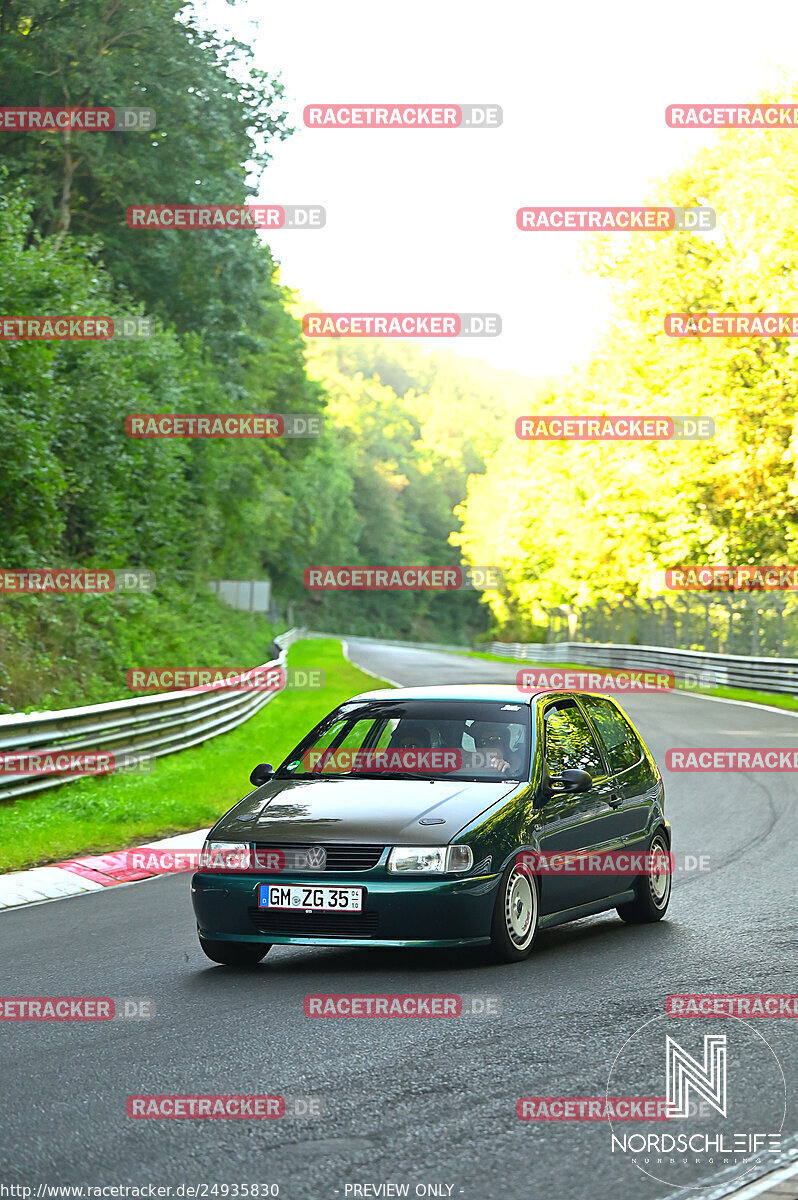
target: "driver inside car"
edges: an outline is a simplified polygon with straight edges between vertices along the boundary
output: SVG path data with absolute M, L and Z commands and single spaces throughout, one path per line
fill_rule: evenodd
M 523 767 L 523 748 L 511 749 L 509 729 L 503 728 L 497 724 L 482 722 L 473 725 L 469 731 L 478 752 L 485 757 L 489 766 L 504 776 L 512 778 L 520 778 Z
M 390 738 L 389 749 L 427 749 L 432 747 L 432 738 L 430 730 L 425 724 L 417 721 L 406 721 L 400 721 Z

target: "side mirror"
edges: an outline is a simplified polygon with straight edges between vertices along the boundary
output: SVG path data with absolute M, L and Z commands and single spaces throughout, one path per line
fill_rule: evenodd
M 543 790 L 547 795 L 568 794 L 575 794 L 589 791 L 593 784 L 592 778 L 587 772 L 576 769 L 569 769 L 556 776 L 546 776 L 543 785 Z
M 250 781 L 254 786 L 259 786 L 272 778 L 274 774 L 274 770 L 271 764 L 261 763 L 255 767 L 250 776 Z

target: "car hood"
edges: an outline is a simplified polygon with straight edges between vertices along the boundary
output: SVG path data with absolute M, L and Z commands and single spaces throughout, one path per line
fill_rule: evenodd
M 342 842 L 425 845 L 446 844 L 465 825 L 519 787 L 515 780 L 491 783 L 445 780 L 317 779 L 273 780 L 252 792 L 214 827 L 213 837 L 256 842 Z

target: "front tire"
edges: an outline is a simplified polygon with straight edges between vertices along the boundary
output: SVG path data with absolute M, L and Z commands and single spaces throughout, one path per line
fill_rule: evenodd
M 665 915 L 671 895 L 672 875 L 664 872 L 656 875 L 638 875 L 634 885 L 635 899 L 627 904 L 618 906 L 616 910 L 623 921 L 632 924 L 657 922 Z M 658 853 L 669 856 L 670 850 L 663 834 L 654 834 L 648 853 Z
M 519 962 L 527 958 L 532 948 L 538 930 L 539 914 L 539 895 L 537 881 L 533 875 L 520 873 L 514 858 L 502 874 L 495 902 L 491 931 L 491 955 L 496 962 Z
M 211 960 L 222 965 L 233 966 L 243 966 L 254 965 L 261 961 L 272 947 L 270 943 L 254 943 L 230 942 L 203 938 L 199 935 L 200 946 L 206 956 Z

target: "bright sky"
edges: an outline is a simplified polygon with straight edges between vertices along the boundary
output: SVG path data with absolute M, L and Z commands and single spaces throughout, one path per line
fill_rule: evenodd
M 481 5 L 473 0 L 305 0 L 300 4 L 242 0 L 232 8 L 221 0 L 208 0 L 211 22 L 253 44 L 259 66 L 282 75 L 297 133 L 274 149 L 261 200 L 281 204 L 323 204 L 328 216 L 322 231 L 281 230 L 269 235 L 286 283 L 327 311 L 424 311 L 499 312 L 505 328 L 497 339 L 469 338 L 448 347 L 530 375 L 559 373 L 588 355 L 608 314 L 608 285 L 581 270 L 581 245 L 590 234 L 517 231 L 514 212 L 523 205 L 629 205 L 670 200 L 648 186 L 717 134 L 668 129 L 663 114 L 668 103 L 748 103 L 775 81 L 780 67 L 798 77 L 798 6 L 792 1 L 656 4 L 648 0 L 491 0 Z M 305 129 L 301 118 L 306 103 L 399 102 L 498 103 L 505 119 L 499 130 Z M 757 131 L 751 131 L 752 157 L 756 156 Z

